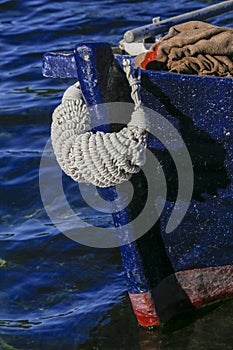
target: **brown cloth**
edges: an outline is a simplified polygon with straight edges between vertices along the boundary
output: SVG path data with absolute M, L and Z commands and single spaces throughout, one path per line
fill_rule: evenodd
M 192 21 L 174 26 L 170 28 L 168 34 L 161 39 L 161 41 L 153 45 L 148 52 L 138 55 L 135 59 L 135 66 L 144 69 L 164 70 L 179 73 L 190 74 L 224 76 L 229 77 L 233 76 L 233 28 L 220 27 L 199 21 Z

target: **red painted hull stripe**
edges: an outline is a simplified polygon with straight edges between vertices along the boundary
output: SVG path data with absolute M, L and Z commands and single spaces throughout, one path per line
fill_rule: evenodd
M 229 265 L 225 266 L 188 270 L 177 272 L 172 275 L 168 276 L 159 283 L 153 290 L 137 294 L 128 293 L 130 298 L 134 312 L 140 325 L 147 327 L 152 326 L 156 326 L 166 321 L 178 313 L 184 311 L 185 308 L 193 307 L 198 308 L 212 302 L 222 300 L 228 298 L 233 297 L 233 265 Z

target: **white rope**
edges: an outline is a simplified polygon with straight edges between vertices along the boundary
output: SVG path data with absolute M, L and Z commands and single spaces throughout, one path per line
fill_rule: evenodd
M 100 187 L 106 187 L 119 184 L 130 179 L 131 175 L 140 171 L 140 167 L 145 164 L 146 135 L 147 123 L 145 114 L 141 106 L 141 100 L 139 92 L 140 88 L 140 79 L 135 79 L 129 60 L 123 60 L 123 67 L 132 90 L 131 96 L 135 104 L 134 112 L 132 114 L 131 119 L 127 126 L 118 132 L 109 133 L 99 132 L 94 133 L 91 131 L 91 122 L 89 112 L 83 98 L 78 82 L 67 89 L 63 96 L 62 103 L 57 107 L 53 113 L 53 119 L 51 129 L 51 137 L 55 155 L 60 166 L 64 172 L 76 181 L 80 182 L 91 183 Z

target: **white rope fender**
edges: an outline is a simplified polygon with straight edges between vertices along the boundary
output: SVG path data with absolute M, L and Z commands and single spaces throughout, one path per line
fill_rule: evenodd
M 145 164 L 146 138 L 146 133 L 147 125 L 145 113 L 141 107 L 141 101 L 139 92 L 140 88 L 140 79 L 135 79 L 129 60 L 125 59 L 123 62 L 123 67 L 132 90 L 131 96 L 135 104 L 135 107 L 128 125 L 118 132 L 109 133 L 99 132 L 94 133 L 91 131 L 91 122 L 89 112 L 83 98 L 79 83 L 74 84 L 66 90 L 63 96 L 62 103 L 54 110 L 52 118 L 51 134 L 52 144 L 57 161 L 64 172 L 77 182 L 91 183 L 100 187 L 107 187 L 119 184 L 130 179 L 131 175 L 140 171 L 140 167 Z

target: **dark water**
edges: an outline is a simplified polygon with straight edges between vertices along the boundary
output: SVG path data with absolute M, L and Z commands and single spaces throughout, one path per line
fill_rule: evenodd
M 232 301 L 218 305 L 214 308 L 198 314 L 193 318 L 187 318 L 174 321 L 164 329 L 150 333 L 138 327 L 127 296 L 124 274 L 118 249 L 95 249 L 79 245 L 58 232 L 49 220 L 41 202 L 38 180 L 39 165 L 42 153 L 50 134 L 51 113 L 60 100 L 62 92 L 73 82 L 43 78 L 41 72 L 41 58 L 43 53 L 50 50 L 70 49 L 78 42 L 87 40 L 106 41 L 117 44 L 127 29 L 150 22 L 152 17 L 157 16 L 164 18 L 216 3 L 216 1 L 195 1 L 179 0 L 175 2 L 119 0 L 82 1 L 0 0 L 1 56 L 0 124 L 1 166 L 0 182 L 1 186 L 0 209 L 1 213 L 0 238 L 0 350 L 21 349 L 53 350 L 94 349 L 141 349 L 145 350 L 154 349 L 200 350 L 205 349 L 233 349 L 232 323 L 233 305 Z M 80 209 L 86 220 L 91 214 L 79 195 L 77 187 L 71 180 L 66 179 L 66 187 L 73 205 Z M 233 25 L 233 13 L 209 20 L 213 24 L 229 26 Z M 109 225 L 109 218 L 105 218 L 105 225 Z

